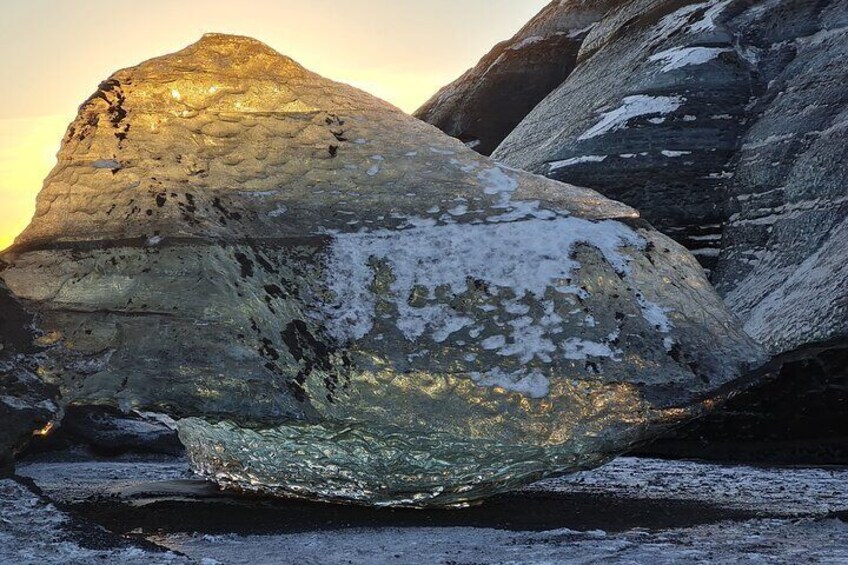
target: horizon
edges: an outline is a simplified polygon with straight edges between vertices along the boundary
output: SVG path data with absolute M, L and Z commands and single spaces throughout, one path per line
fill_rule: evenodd
M 317 0 L 305 5 L 293 0 L 244 0 L 235 15 L 227 2 L 186 1 L 177 6 L 163 0 L 152 0 L 144 5 L 114 6 L 103 0 L 89 0 L 68 5 L 45 0 L 4 7 L 5 16 L 0 22 L 0 44 L 6 54 L 15 51 L 21 56 L 0 58 L 0 75 L 5 88 L 0 89 L 0 190 L 5 204 L 0 210 L 0 250 L 6 249 L 30 221 L 44 180 L 55 165 L 61 139 L 83 101 L 96 89 L 98 84 L 117 71 L 181 49 L 199 40 L 206 33 L 236 34 L 255 38 L 321 76 L 357 87 L 411 114 L 434 94 L 477 63 L 493 46 L 520 30 L 550 0 L 465 0 L 461 3 L 434 0 L 425 4 L 411 0 L 352 0 L 340 6 L 330 0 Z M 135 22 L 121 31 L 120 49 L 105 49 L 101 34 L 81 34 L 77 31 L 106 13 L 110 21 Z M 485 25 L 467 25 L 478 14 L 485 14 Z M 368 40 L 351 43 L 350 37 L 364 37 Z M 269 17 L 257 18 L 256 13 L 265 13 Z

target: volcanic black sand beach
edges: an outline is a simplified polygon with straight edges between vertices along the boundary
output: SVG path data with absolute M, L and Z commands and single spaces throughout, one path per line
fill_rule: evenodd
M 56 504 L 35 505 L 28 524 L 18 516 L 12 532 L 0 533 L 0 561 L 23 563 L 88 563 L 95 559 L 118 558 L 125 562 L 203 563 L 404 563 L 678 562 L 682 560 L 797 562 L 839 563 L 848 560 L 848 467 L 758 467 L 634 458 L 622 458 L 598 470 L 544 482 L 469 509 L 429 511 L 366 508 L 284 500 L 234 497 L 190 476 L 186 462 L 180 458 L 127 456 L 100 460 L 80 450 L 36 456 L 19 464 L 20 484 L 41 492 Z M 32 549 L 49 519 L 65 512 L 71 517 L 62 543 Z M 14 490 L 6 480 L 4 498 L 28 497 L 23 488 Z

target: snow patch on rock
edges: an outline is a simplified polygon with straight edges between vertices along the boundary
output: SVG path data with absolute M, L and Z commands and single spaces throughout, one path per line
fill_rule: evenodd
M 668 72 L 689 66 L 701 65 L 713 60 L 723 53 L 731 51 L 726 48 L 696 47 L 688 47 L 665 50 L 650 57 L 648 61 L 655 62 L 660 62 L 665 63 L 660 72 Z
M 643 317 L 648 323 L 662 333 L 669 333 L 674 327 L 667 314 L 671 311 L 651 301 L 650 301 L 642 294 L 638 292 L 636 294 L 637 301 L 642 311 Z
M 725 10 L 732 0 L 725 0 L 718 2 L 708 2 L 703 5 L 709 6 L 701 20 L 691 25 L 689 28 L 689 33 L 699 33 L 713 31 L 716 27 L 716 18 Z
M 498 195 L 501 200 L 502 205 L 508 204 L 513 194 L 518 188 L 518 181 L 506 173 L 502 167 L 493 167 L 484 170 L 477 174 L 477 179 L 484 184 L 484 193 L 488 195 Z
M 620 107 L 614 110 L 603 112 L 597 124 L 577 138 L 579 142 L 626 128 L 630 120 L 643 116 L 666 115 L 676 111 L 685 103 L 686 99 L 680 96 L 661 96 L 635 95 L 624 98 Z
M 686 155 L 690 155 L 693 153 L 690 151 L 680 151 L 668 150 L 664 150 L 660 152 L 664 156 L 670 158 L 674 158 L 681 157 Z
M 584 163 L 593 163 L 602 162 L 606 160 L 608 156 L 606 155 L 587 155 L 583 156 L 563 160 L 556 161 L 549 163 L 549 170 L 550 172 L 564 168 Z
M 518 42 L 508 47 L 509 50 L 513 50 L 517 51 L 543 41 L 547 38 L 540 36 L 536 35 L 525 38 Z

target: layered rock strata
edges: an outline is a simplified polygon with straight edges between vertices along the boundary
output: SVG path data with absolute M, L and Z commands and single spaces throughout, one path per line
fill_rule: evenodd
M 534 107 L 560 85 L 574 69 L 582 43 L 591 28 L 615 2 L 610 1 L 582 0 L 565 2 L 557 0 L 548 6 L 512 38 L 497 45 L 475 66 L 454 82 L 442 89 L 416 112 L 415 116 L 438 127 L 482 154 L 489 156 Z
M 745 320 L 745 329 L 786 363 L 815 361 L 823 350 L 839 356 L 848 336 L 848 184 L 845 83 L 848 77 L 848 5 L 836 0 L 814 3 L 797 0 L 753 2 L 731 0 L 689 1 L 634 0 L 609 7 L 583 39 L 574 71 L 512 131 L 492 155 L 506 164 L 567 182 L 588 186 L 637 208 L 656 227 L 686 246 L 698 257 L 732 310 Z M 538 17 L 565 17 L 578 3 L 554 2 Z M 763 424 L 770 419 L 776 432 L 792 414 L 777 408 L 760 416 Z M 444 111 L 461 117 L 466 110 L 445 104 Z M 823 391 L 810 376 L 807 391 Z M 827 405 L 828 397 L 823 395 L 809 406 Z M 539 72 L 535 80 L 544 85 L 548 76 Z M 426 119 L 443 110 L 430 107 Z M 831 378 L 847 386 L 837 371 Z M 784 374 L 805 377 L 790 368 Z M 784 390 L 795 390 L 797 383 L 788 383 Z M 487 112 L 482 121 L 498 114 Z

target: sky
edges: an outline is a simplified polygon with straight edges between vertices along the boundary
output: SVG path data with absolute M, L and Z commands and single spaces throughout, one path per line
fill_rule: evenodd
M 0 249 L 6 248 L 28 223 L 34 211 L 35 196 L 53 165 L 61 138 L 81 102 L 94 92 L 99 83 L 117 70 L 183 48 L 210 31 L 253 36 L 325 77 L 357 86 L 410 112 L 473 65 L 498 42 L 511 37 L 550 0 L 151 0 L 128 2 L 109 0 L 0 0 Z

